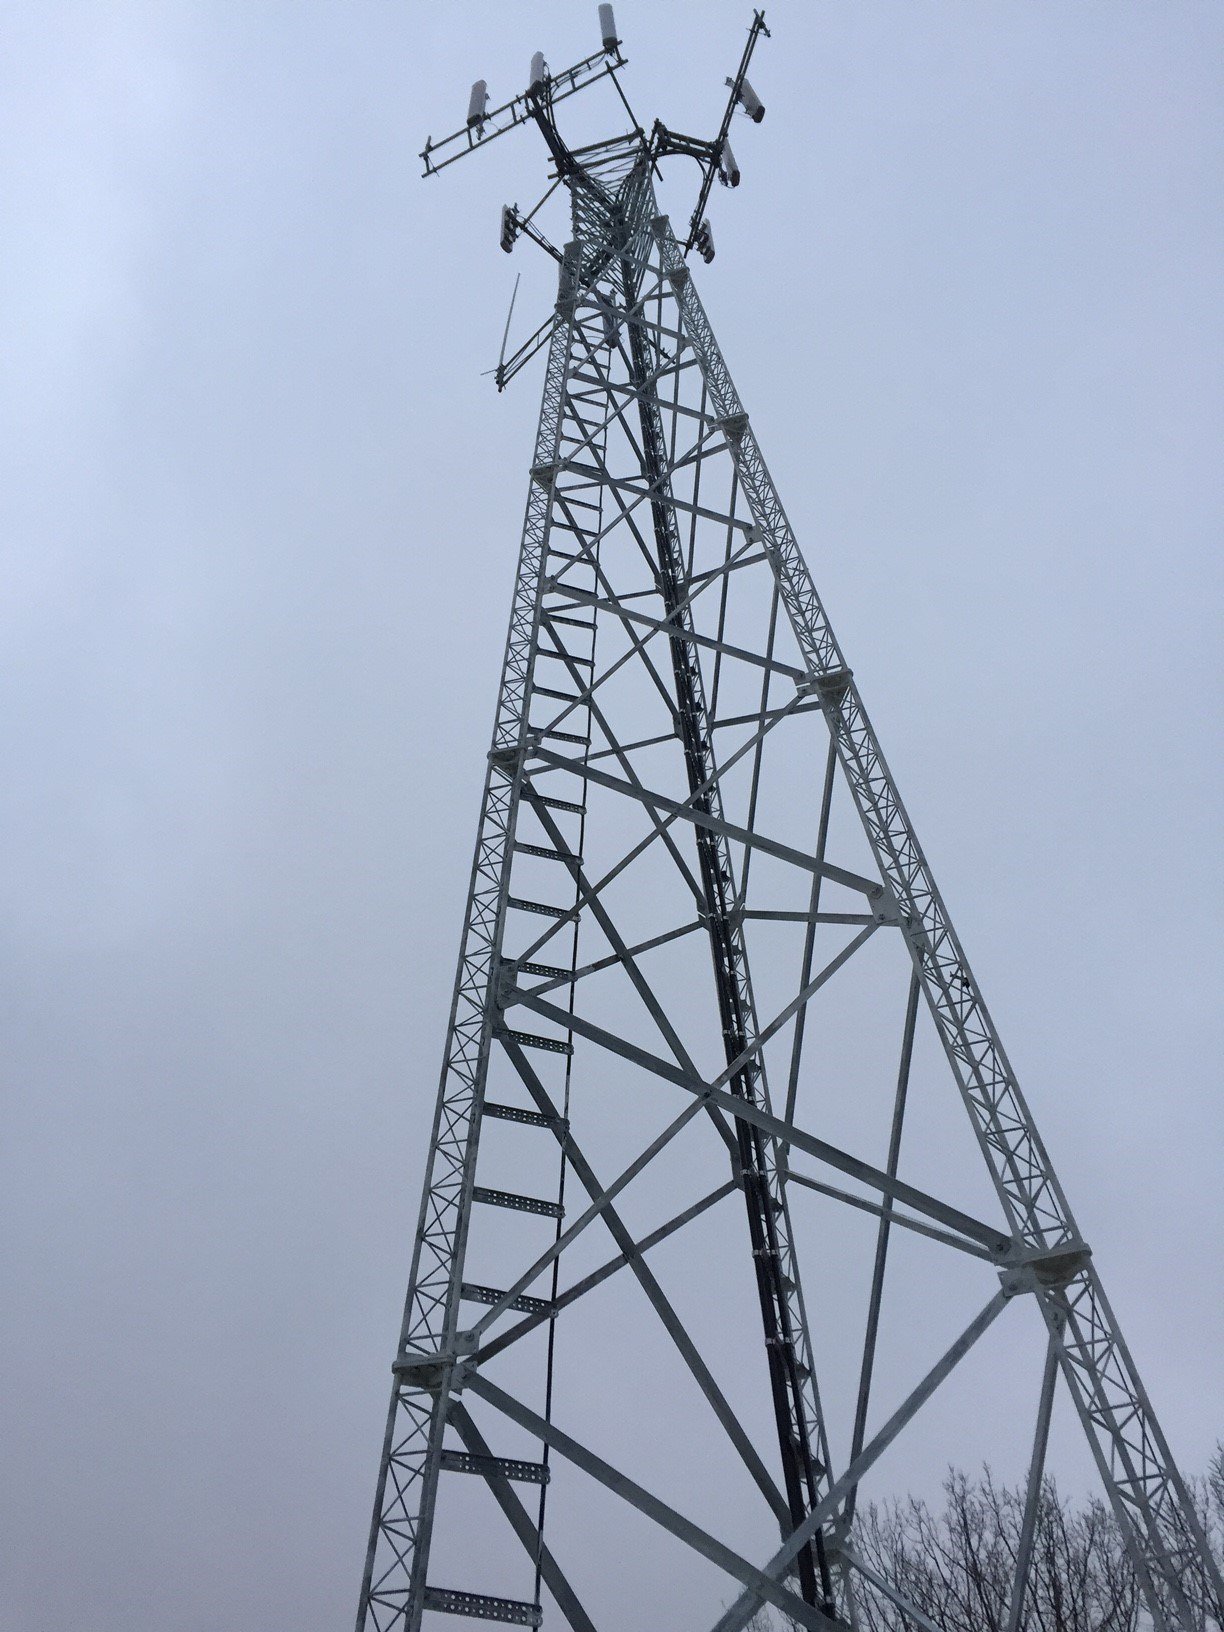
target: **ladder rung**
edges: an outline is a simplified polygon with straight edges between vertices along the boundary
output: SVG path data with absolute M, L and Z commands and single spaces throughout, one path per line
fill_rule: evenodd
M 536 652 L 537 657 L 551 658 L 560 661 L 568 661 L 576 665 L 593 668 L 593 659 L 584 657 L 565 651 L 560 651 L 545 647 L 539 647 Z
M 541 804 L 548 808 L 581 815 L 585 814 L 586 807 L 582 804 L 569 801 L 550 796 L 540 795 L 539 799 Z
M 519 1211 L 560 1219 L 564 1214 L 563 1206 L 559 1203 L 546 1201 L 538 1198 L 475 1186 L 472 1193 L 473 1201 Z
M 490 1306 L 499 1303 L 505 1295 L 504 1291 L 471 1283 L 463 1283 L 461 1287 L 461 1296 L 466 1301 Z M 514 1311 L 526 1313 L 548 1313 L 554 1310 L 554 1304 L 549 1300 L 524 1294 L 515 1298 L 509 1306 Z
M 522 841 L 516 841 L 515 849 L 520 852 L 544 859 L 566 862 L 572 860 L 581 864 L 582 857 L 571 853 L 564 853 L 555 849 Z
M 579 619 L 569 615 L 552 612 L 546 613 L 550 622 L 563 624 L 585 630 L 592 631 L 595 626 L 593 621 Z
M 483 1115 L 490 1117 L 538 1127 L 551 1128 L 568 1126 L 567 1118 L 553 1118 L 542 1113 L 519 1107 L 495 1102 L 486 1101 L 483 1107 Z
M 537 684 L 533 688 L 533 695 L 541 695 L 551 699 L 573 703 L 578 703 L 581 699 L 575 695 Z
M 588 566 L 593 570 L 597 570 L 597 564 L 587 555 L 581 552 L 570 552 L 559 550 L 550 545 L 547 553 L 552 557 Z
M 529 961 L 525 961 L 517 964 L 520 971 L 547 979 L 572 979 L 574 972 L 570 969 Z
M 535 1627 L 542 1625 L 542 1611 L 538 1606 L 524 1602 L 457 1590 L 426 1586 L 424 1596 L 424 1608 L 454 1615 Z
M 509 907 L 531 913 L 559 918 L 566 916 L 570 909 L 556 906 L 550 904 L 531 901 L 521 898 L 509 897 L 507 903 Z
M 441 1451 L 440 1465 L 443 1470 L 473 1474 L 487 1477 L 491 1473 L 501 1473 L 503 1477 L 514 1481 L 544 1485 L 549 1482 L 549 1470 L 546 1464 L 447 1449 Z
M 507 1028 L 504 1034 L 521 1046 L 535 1048 L 546 1051 L 572 1055 L 574 1046 L 570 1042 L 560 1039 L 523 1032 Z

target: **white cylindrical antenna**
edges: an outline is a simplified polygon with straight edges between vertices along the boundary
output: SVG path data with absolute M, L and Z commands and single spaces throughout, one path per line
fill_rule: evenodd
M 615 52 L 619 44 L 612 5 L 607 3 L 598 5 L 598 13 L 602 44 L 605 51 L 609 53 Z
M 759 124 L 764 117 L 765 107 L 756 94 L 748 80 L 744 78 L 740 83 L 739 100 L 745 111 L 754 122 Z
M 718 168 L 719 178 L 723 185 L 733 188 L 740 184 L 741 174 L 729 142 L 724 140 Z
M 543 83 L 547 74 L 547 66 L 542 52 L 535 52 L 531 59 L 528 90 L 533 90 Z
M 487 81 L 480 79 L 472 85 L 466 123 L 469 129 L 483 124 L 487 113 L 488 97 Z

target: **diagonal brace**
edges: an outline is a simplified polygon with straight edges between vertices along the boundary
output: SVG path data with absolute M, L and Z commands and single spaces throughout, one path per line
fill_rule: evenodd
M 658 1316 L 739 1455 L 778 1518 L 784 1525 L 790 1521 L 789 1508 L 753 1443 L 736 1416 L 656 1278 L 639 1253 L 635 1240 L 613 1205 L 602 1207 L 601 1216 Z M 593 1201 L 605 1190 L 561 1119 L 546 1089 L 518 1044 L 506 1037 L 505 1050 L 540 1111 L 549 1117 L 573 1172 Z
M 963 1332 L 863 1450 L 794 1531 L 766 1567 L 766 1573 L 775 1579 L 782 1578 L 796 1556 L 852 1489 L 856 1488 L 862 1477 L 998 1316 L 1010 1300 L 1007 1292 L 1000 1290 Z M 762 1596 L 750 1587 L 717 1622 L 711 1632 L 741 1632 L 758 1608 Z
M 837 1624 L 821 1611 L 803 1602 L 766 1574 L 542 1417 L 470 1368 L 465 1374 L 464 1386 L 659 1525 L 747 1586 L 756 1603 L 764 1600 L 785 1611 L 798 1625 L 824 1632 Z
M 1000 1228 L 987 1224 L 779 1118 L 754 1103 L 691 1077 L 669 1062 L 649 1053 L 575 1014 L 571 1014 L 521 989 L 516 989 L 507 996 L 507 1006 L 514 1001 L 667 1080 L 705 1098 L 739 1118 L 761 1127 L 764 1131 L 932 1219 L 988 1247 L 993 1255 L 1003 1255 L 1011 1240 Z
M 480 1357 L 483 1363 L 511 1345 L 604 1281 L 631 1262 L 630 1256 L 623 1251 L 560 1293 L 545 1310 L 527 1315 L 516 1325 L 481 1347 Z M 736 1179 L 729 1179 L 686 1209 L 636 1242 L 637 1255 L 641 1256 L 739 1188 Z
M 448 1406 L 448 1417 L 470 1452 L 486 1459 L 484 1476 L 495 1499 L 533 1561 L 538 1561 L 541 1578 L 552 1594 L 574 1632 L 597 1632 L 595 1627 L 527 1512 L 510 1482 L 497 1468 L 495 1458 L 479 1429 L 461 1402 L 453 1397 Z

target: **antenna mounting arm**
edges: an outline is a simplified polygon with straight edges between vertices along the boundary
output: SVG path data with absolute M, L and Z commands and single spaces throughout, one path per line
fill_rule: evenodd
M 501 135 L 537 117 L 536 89 L 529 89 L 518 94 L 498 108 L 486 114 L 475 124 L 467 125 L 436 143 L 429 138 L 420 156 L 424 162 L 424 176 L 431 176 Z M 604 48 L 547 80 L 549 102 L 554 103 L 563 100 L 624 66 L 626 62 L 618 42 L 613 49 Z
M 734 78 L 728 81 L 730 88 L 728 100 L 718 133 L 713 142 L 706 145 L 712 153 L 705 166 L 699 197 L 691 218 L 685 253 L 692 249 L 700 230 L 713 181 L 726 143 L 732 116 L 741 99 L 741 94 L 754 50 L 760 35 L 770 36 L 762 10 L 755 13 L 741 60 Z M 694 151 L 692 156 L 699 157 Z
M 652 132 L 650 148 L 652 161 L 671 156 L 684 156 L 693 158 L 704 167 L 718 163 L 718 143 L 673 132 L 656 119 Z
M 540 230 L 533 222 L 534 210 L 530 215 L 524 216 L 520 214 L 516 206 L 508 206 L 506 212 L 512 223 L 515 237 L 521 232 L 560 264 L 563 260 L 563 255 Z

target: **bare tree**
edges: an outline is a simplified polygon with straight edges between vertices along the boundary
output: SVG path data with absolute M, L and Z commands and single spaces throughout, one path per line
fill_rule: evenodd
M 861 1559 L 942 1632 L 1006 1632 L 1025 1505 L 1025 1488 L 999 1485 L 987 1466 L 977 1482 L 952 1469 L 944 1482 L 944 1504 L 938 1512 L 919 1498 L 869 1505 L 858 1513 L 854 1544 Z M 1094 1496 L 1079 1506 L 1062 1496 L 1051 1478 L 1041 1487 L 1028 1578 L 1019 1621 L 1019 1632 L 1141 1632 L 1146 1625 L 1137 1580 L 1111 1512 Z M 1224 1553 L 1224 1444 L 1218 1443 L 1205 1477 L 1193 1483 L 1192 1494 L 1211 1548 L 1218 1558 Z M 859 1632 L 915 1632 L 916 1622 L 857 1572 L 852 1573 Z M 763 1607 L 748 1625 L 747 1632 L 796 1632 L 796 1623 Z
M 1000 1486 L 987 1468 L 976 1484 L 955 1470 L 945 1479 L 943 1511 L 935 1513 L 920 1499 L 869 1506 L 859 1521 L 857 1543 L 864 1558 L 919 1610 L 947 1632 L 1005 1632 L 1025 1505 L 1023 1489 Z M 1078 1508 L 1060 1495 L 1053 1480 L 1045 1480 L 1041 1490 L 1027 1587 L 1020 1622 L 1023 1632 L 1135 1632 L 1140 1605 L 1137 1583 L 1111 1514 L 1098 1498 Z M 859 1616 L 864 1632 L 911 1632 L 912 1623 L 880 1593 L 868 1588 L 860 1592 Z
M 1224 1553 L 1224 1441 L 1217 1441 L 1214 1453 L 1209 1463 L 1205 1481 L 1206 1489 L 1204 1502 L 1212 1532 L 1210 1538 L 1218 1556 Z

